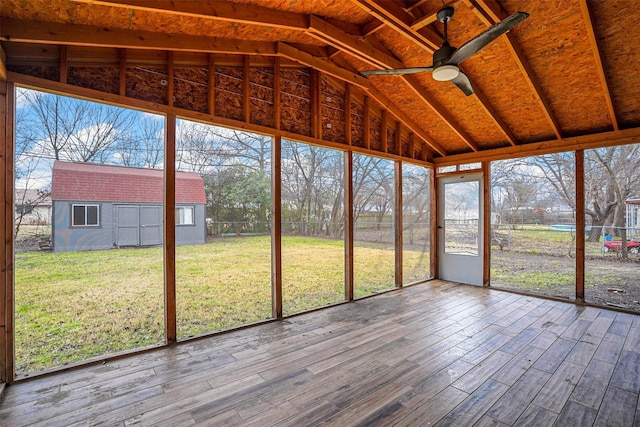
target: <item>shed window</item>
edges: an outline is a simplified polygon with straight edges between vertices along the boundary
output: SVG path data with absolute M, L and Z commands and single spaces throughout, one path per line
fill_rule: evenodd
M 73 204 L 72 207 L 72 226 L 99 226 L 99 205 L 95 205 Z
M 194 206 L 181 206 L 176 208 L 175 215 L 176 225 L 194 225 Z

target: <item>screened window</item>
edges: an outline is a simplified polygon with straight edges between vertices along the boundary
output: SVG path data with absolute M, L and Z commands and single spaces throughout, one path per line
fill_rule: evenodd
M 73 204 L 72 207 L 72 226 L 99 226 L 99 206 L 95 205 Z
M 194 206 L 181 206 L 176 208 L 176 225 L 194 225 Z

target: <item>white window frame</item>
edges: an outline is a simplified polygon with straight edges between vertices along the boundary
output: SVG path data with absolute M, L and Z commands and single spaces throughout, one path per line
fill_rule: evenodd
M 100 227 L 100 206 L 97 204 L 86 204 L 79 203 L 71 205 L 71 227 Z M 76 221 L 75 212 L 77 207 L 84 207 L 84 219 L 83 217 L 84 223 L 82 224 L 77 224 Z M 96 207 L 96 224 L 88 224 L 88 207 Z
M 191 226 L 195 225 L 195 206 L 176 206 L 175 225 L 180 226 Z M 190 218 L 187 218 L 184 213 L 188 211 L 191 211 Z M 190 222 L 184 222 L 188 219 L 190 219 Z

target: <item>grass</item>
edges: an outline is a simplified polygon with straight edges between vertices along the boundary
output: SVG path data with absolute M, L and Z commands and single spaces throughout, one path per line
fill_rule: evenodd
M 162 248 L 144 248 L 102 251 L 54 253 L 46 252 L 24 252 L 15 255 L 16 359 L 16 373 L 27 373 L 106 354 L 164 343 L 164 301 Z M 176 293 L 178 337 L 182 338 L 253 322 L 271 317 L 271 240 L 267 235 L 247 238 L 225 238 L 203 245 L 183 246 L 176 249 Z M 290 314 L 344 300 L 344 247 L 342 241 L 302 237 L 284 237 L 283 242 L 283 312 Z M 354 262 L 356 295 L 360 296 L 393 286 L 394 251 L 387 247 L 356 243 Z M 406 280 L 427 278 L 429 256 L 417 251 L 404 251 Z

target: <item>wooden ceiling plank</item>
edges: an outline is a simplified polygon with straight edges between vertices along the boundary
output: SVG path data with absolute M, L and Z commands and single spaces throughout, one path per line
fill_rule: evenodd
M 229 22 L 251 24 L 297 30 L 303 30 L 307 28 L 307 16 L 300 14 L 272 9 L 255 5 L 243 4 L 225 1 L 158 0 L 151 2 L 147 0 L 72 0 L 73 2 L 141 10 L 202 18 L 207 18 Z
M 108 47 L 153 50 L 170 50 L 178 52 L 195 52 L 226 53 L 276 56 L 276 44 L 271 42 L 260 42 L 208 37 L 113 29 L 83 25 L 53 23 L 49 22 L 32 22 L 3 17 L 0 21 L 2 29 L 0 40 L 31 43 L 56 44 L 79 46 Z
M 402 35 L 415 43 L 422 48 L 432 53 L 439 48 L 442 41 L 440 37 L 433 31 L 428 31 L 419 32 L 411 28 L 411 23 L 415 21 L 415 18 L 393 2 L 378 0 L 350 0 L 361 7 L 371 15 Z
M 542 110 L 554 133 L 558 139 L 562 138 L 560 127 L 556 119 L 552 114 L 550 104 L 542 94 L 541 88 L 534 76 L 535 75 L 518 46 L 512 34 L 507 31 L 506 36 L 507 46 L 511 52 L 512 57 L 516 62 L 522 73 L 527 83 L 541 106 Z M 478 0 L 471 3 L 486 13 L 493 21 L 491 25 L 496 24 L 507 17 L 506 14 L 494 0 Z
M 585 22 L 585 24 L 595 61 L 596 71 L 600 79 L 609 115 L 614 130 L 618 130 L 619 127 L 611 95 L 603 65 L 599 49 L 589 6 L 586 0 L 579 0 L 580 5 Z

